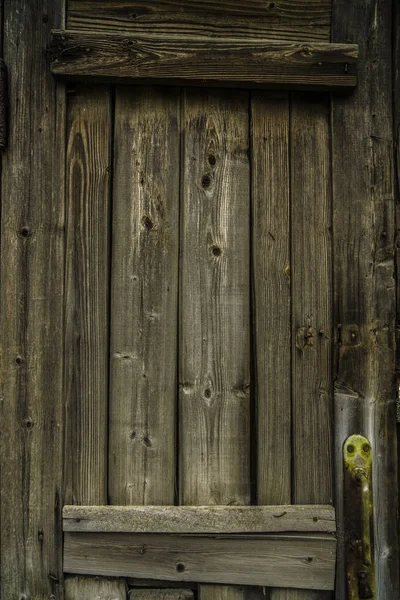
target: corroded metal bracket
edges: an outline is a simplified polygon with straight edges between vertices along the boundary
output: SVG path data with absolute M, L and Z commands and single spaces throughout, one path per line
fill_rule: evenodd
M 368 439 L 360 435 L 352 435 L 344 443 L 344 491 L 347 575 L 348 587 L 348 600 L 354 600 L 375 599 L 375 576 L 373 542 L 373 508 L 372 485 L 372 448 Z

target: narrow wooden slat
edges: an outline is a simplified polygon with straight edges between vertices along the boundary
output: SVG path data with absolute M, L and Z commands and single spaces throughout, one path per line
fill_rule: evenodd
M 65 580 L 65 600 L 126 600 L 127 594 L 126 584 L 123 580 L 115 578 L 93 577 L 67 577 Z
M 393 169 L 392 73 L 391 64 L 392 40 L 392 7 L 398 3 L 367 1 L 351 3 L 342 0 L 334 0 L 333 40 L 359 43 L 362 55 L 360 84 L 353 98 L 347 101 L 335 97 L 332 104 L 332 149 L 335 263 L 334 262 L 335 316 L 339 346 L 336 376 L 336 397 L 339 402 L 347 394 L 357 406 L 360 429 L 351 433 L 361 433 L 371 440 L 374 455 L 373 472 L 375 540 L 376 597 L 383 600 L 400 597 L 398 532 L 394 524 L 398 519 L 398 502 L 395 399 L 395 288 L 393 251 L 395 240 Z M 336 428 L 337 447 L 345 441 L 341 436 L 347 432 Z M 345 573 L 341 571 L 342 582 L 338 589 L 337 599 L 345 586 Z
M 207 584 L 203 584 L 199 590 L 199 600 L 214 600 L 218 597 L 218 600 L 265 600 L 264 588 L 247 586 L 243 587 L 237 586 L 229 586 L 224 587 Z
M 154 0 L 150 3 L 144 0 L 68 0 L 67 24 L 69 28 L 79 30 L 141 33 L 158 32 L 171 36 L 184 32 L 204 37 L 213 35 L 286 40 L 329 41 L 330 36 L 331 2 L 324 0 L 310 2 L 306 0 L 278 0 L 269 3 L 264 0 L 227 0 L 211 3 L 207 0 Z
M 108 375 L 109 248 L 110 188 L 109 175 L 111 164 L 111 107 L 110 90 L 106 87 L 91 87 L 81 86 L 68 94 L 66 178 L 67 208 L 66 276 L 65 281 L 64 396 L 66 405 L 65 479 L 65 503 L 102 505 L 107 503 L 107 429 Z
M 177 307 L 179 205 L 179 96 L 177 91 L 127 87 L 117 89 L 115 113 L 115 156 L 112 269 L 110 423 L 109 448 L 109 496 L 111 504 L 173 504 L 175 493 L 175 439 Z
M 309 505 L 309 506 L 213 506 L 206 507 L 180 506 L 147 506 L 143 507 L 105 506 L 92 507 L 72 506 L 63 506 L 63 531 L 175 533 L 252 533 L 275 532 L 335 532 L 335 512 L 332 506 Z
M 250 211 L 249 168 L 248 93 L 211 92 L 188 90 L 185 96 L 184 113 L 183 186 L 182 190 L 180 316 L 181 320 L 179 381 L 180 386 L 180 495 L 182 504 L 202 505 L 211 504 L 224 505 L 247 504 L 250 500 L 250 326 L 249 215 Z
M 333 589 L 335 569 L 335 538 L 329 535 L 283 536 L 257 536 L 253 537 L 233 536 L 196 536 L 152 534 L 128 534 L 64 533 L 64 571 L 68 573 L 142 577 L 154 577 L 161 580 L 235 584 L 242 585 L 279 586 L 316 589 Z M 225 593 L 219 584 L 211 597 L 219 599 Z
M 149 80 L 178 84 L 213 85 L 221 86 L 228 85 L 259 86 L 323 89 L 352 88 L 356 83 L 358 49 L 356 45 L 320 43 L 296 43 L 218 38 L 204 39 L 197 37 L 178 36 L 174 38 L 164 35 L 131 36 L 104 34 L 66 30 L 53 32 L 51 44 L 54 59 L 51 68 L 53 74 L 70 78 L 93 78 Z
M 129 600 L 190 600 L 194 599 L 194 595 L 191 590 L 183 589 L 134 589 L 129 591 Z
M 253 311 L 257 396 L 257 456 L 258 460 L 257 479 L 257 495 L 259 504 L 289 504 L 291 499 L 291 368 L 290 345 L 291 341 L 290 258 L 289 183 L 289 100 L 287 94 L 274 94 L 263 92 L 254 92 L 252 96 L 252 191 L 253 217 L 252 221 L 254 306 Z
M 1 393 L 0 411 L 1 433 L 0 469 L 1 473 L 1 577 L 0 592 L 2 600 L 11 599 L 60 597 L 62 592 L 59 583 L 62 576 L 61 551 L 62 415 L 63 290 L 65 203 L 64 183 L 65 153 L 65 87 L 56 84 L 50 74 L 45 52 L 51 27 L 63 27 L 64 3 L 60 0 L 38 0 L 33 3 L 22 0 L 2 2 L 3 33 L 2 37 L 3 55 L 9 71 L 9 148 L 2 158 L 0 285 Z

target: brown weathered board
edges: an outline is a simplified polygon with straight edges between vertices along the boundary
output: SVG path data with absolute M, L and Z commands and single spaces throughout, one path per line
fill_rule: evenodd
M 357 407 L 359 430 L 351 433 L 361 433 L 371 440 L 374 455 L 373 476 L 375 528 L 376 596 L 383 600 L 399 597 L 398 533 L 394 525 L 398 517 L 395 418 L 395 295 L 394 262 L 394 212 L 391 67 L 392 3 L 369 0 L 353 3 L 342 0 L 334 0 L 332 37 L 335 42 L 343 41 L 360 44 L 360 83 L 353 97 L 348 99 L 334 98 L 332 104 L 332 141 L 334 273 L 334 299 L 337 346 L 336 377 L 336 400 L 338 411 L 347 398 Z M 342 598 L 345 590 L 345 575 L 341 561 L 337 584 L 337 599 Z M 342 435 L 348 432 L 338 427 L 336 431 L 337 462 L 341 460 Z
M 63 531 L 100 532 L 199 533 L 235 533 L 298 532 L 335 532 L 335 509 L 330 506 L 307 505 L 309 506 L 278 505 L 278 506 L 120 506 L 63 506 Z
M 175 38 L 162 35 L 133 36 L 60 30 L 53 32 L 51 46 L 53 54 L 52 73 L 58 77 L 117 80 L 132 79 L 145 82 L 150 80 L 181 85 L 233 86 L 250 87 L 255 86 L 300 89 L 304 88 L 333 90 L 343 88 L 353 88 L 356 84 L 358 48 L 354 45 L 306 42 L 280 42 L 225 38 L 206 39 L 181 36 Z
M 182 170 L 180 318 L 179 410 L 180 428 L 180 498 L 182 505 L 210 504 L 225 505 L 246 504 L 250 502 L 250 269 L 249 255 L 250 193 L 248 106 L 248 92 L 229 93 L 187 90 L 184 97 L 183 116 L 184 132 Z
M 59 0 L 38 0 L 33 3 L 22 0 L 2 2 L 3 35 L 2 39 L 3 55 L 9 71 L 9 148 L 2 158 L 1 211 L 1 308 L 0 321 L 1 355 L 1 465 L 1 600 L 11 599 L 60 597 L 62 573 L 61 557 L 62 451 L 63 276 L 64 260 L 64 231 L 65 105 L 64 88 L 56 83 L 50 74 L 46 51 L 51 27 L 63 27 L 63 2 Z
M 67 577 L 65 580 L 65 600 L 127 600 L 127 587 L 124 580 L 115 578 L 95 577 Z
M 172 581 L 193 581 L 197 582 L 305 588 L 324 590 L 333 589 L 335 572 L 336 542 L 334 536 L 319 534 L 312 535 L 274 536 L 201 536 L 156 534 L 92 533 L 64 533 L 64 571 L 68 573 L 153 578 Z M 214 599 L 219 599 L 222 592 L 220 585 L 215 587 Z M 238 597 L 238 590 L 232 592 Z
M 160 95 L 151 89 L 125 87 L 116 90 L 114 150 L 113 221 L 112 273 L 111 282 L 111 372 L 109 418 L 109 496 L 111 504 L 173 504 L 175 497 L 175 429 L 176 407 L 178 267 L 179 220 L 179 95 L 176 90 L 163 90 Z
M 122 0 L 69 0 L 67 14 L 67 28 L 104 32 L 136 33 L 146 35 L 150 33 L 164 33 L 168 37 L 186 33 L 203 37 L 240 37 L 284 40 L 329 41 L 330 37 L 331 7 L 331 0 L 277 0 L 273 2 L 262 0 L 222 0 L 212 3 L 206 0 Z
M 66 177 L 67 217 L 65 288 L 64 375 L 65 427 L 66 431 L 65 458 L 64 503 L 98 505 L 107 504 L 108 357 L 109 337 L 108 327 L 109 311 L 109 248 L 111 141 L 112 126 L 111 119 L 111 98 L 109 87 L 90 88 L 83 86 L 68 91 Z

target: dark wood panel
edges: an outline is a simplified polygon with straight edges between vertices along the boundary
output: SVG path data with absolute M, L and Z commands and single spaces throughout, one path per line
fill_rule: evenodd
M 179 120 L 179 93 L 175 90 L 160 90 L 124 87 L 116 90 L 114 158 L 115 167 L 113 191 L 113 222 L 111 328 L 111 357 L 109 455 L 109 498 L 111 504 L 175 504 L 175 442 L 177 350 L 178 256 L 179 230 L 179 167 L 180 145 Z
M 257 86 L 299 89 L 307 88 L 322 89 L 353 88 L 356 84 L 358 48 L 354 45 L 337 45 L 326 43 L 290 43 L 267 41 L 257 41 L 250 38 L 243 40 L 228 38 L 203 39 L 195 36 L 189 37 L 180 36 L 176 38 L 165 35 L 130 36 L 67 31 L 53 31 L 51 46 L 54 58 L 51 68 L 53 74 L 60 77 L 130 80 L 165 82 L 182 85 L 186 84 L 227 86 L 240 85 L 247 87 Z
M 111 110 L 111 96 L 108 87 L 92 87 L 82 86 L 70 91 L 68 95 L 66 175 L 67 213 L 66 268 L 65 284 L 64 391 L 66 428 L 65 451 L 65 502 L 73 504 L 107 504 L 107 447 L 109 338 L 108 331 L 109 309 L 109 262 L 111 138 L 112 133 Z
M 392 90 L 392 2 L 368 0 L 350 3 L 345 0 L 333 0 L 334 19 L 332 35 L 334 40 L 360 44 L 360 76 L 359 85 L 353 97 L 348 99 L 334 98 L 332 103 L 333 193 L 333 233 L 335 257 L 334 270 L 334 290 L 335 324 L 337 333 L 336 374 L 336 400 L 339 410 L 347 395 L 356 409 L 360 429 L 351 433 L 361 433 L 371 440 L 374 454 L 373 476 L 375 525 L 376 597 L 386 600 L 400 596 L 398 533 L 394 525 L 398 518 L 398 505 L 395 398 L 395 289 L 394 266 L 395 226 Z M 338 572 L 337 599 L 345 595 L 346 578 L 342 561 Z M 346 432 L 345 428 L 336 428 L 337 462 L 342 461 L 342 448 Z M 342 489 L 338 488 L 339 502 Z
M 68 0 L 67 28 L 104 32 L 139 33 L 145 35 L 156 32 L 166 34 L 167 37 L 183 33 L 204 37 L 221 36 L 272 39 L 295 41 L 303 40 L 312 41 L 330 41 L 331 0 L 277 0 L 273 2 L 262 0 L 224 0 L 217 2 L 205 0 L 134 0 Z
M 63 87 L 56 84 L 50 73 L 46 50 L 51 27 L 63 27 L 63 2 L 59 0 L 38 0 L 33 3 L 22 0 L 8 0 L 1 3 L 3 23 L 2 41 L 3 55 L 9 71 L 9 146 L 2 159 L 1 220 L 1 295 L 0 299 L 1 379 L 0 421 L 1 425 L 1 589 L 1 600 L 11 599 L 60 597 L 62 573 L 61 557 L 62 425 L 63 290 L 65 203 L 64 185 L 65 167 L 65 96 Z
M 301 536 L 265 537 L 221 536 L 217 537 L 149 534 L 123 534 L 64 533 L 64 572 L 121 576 L 152 577 L 174 581 L 192 581 L 212 583 L 226 583 L 242 585 L 259 585 L 319 589 L 332 589 L 334 584 L 336 542 L 333 536 Z M 224 592 L 219 585 L 211 597 L 219 600 Z M 228 599 L 233 596 L 228 592 Z

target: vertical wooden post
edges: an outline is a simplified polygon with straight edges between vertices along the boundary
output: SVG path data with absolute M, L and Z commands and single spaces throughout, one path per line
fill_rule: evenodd
M 359 84 L 353 95 L 346 98 L 332 97 L 332 119 L 334 235 L 335 266 L 334 272 L 335 323 L 337 334 L 336 404 L 341 405 L 348 398 L 358 411 L 359 432 L 371 440 L 374 454 L 373 475 L 375 523 L 376 596 L 381 600 L 387 600 L 399 597 L 398 542 L 396 527 L 397 519 L 397 468 L 394 371 L 395 367 L 394 199 L 393 180 L 391 33 L 392 19 L 392 2 L 388 0 L 333 0 L 332 40 L 360 44 Z M 337 462 L 341 460 L 345 432 L 337 420 L 336 425 Z M 343 598 L 345 586 L 343 565 L 338 565 L 337 598 Z M 343 490 L 337 485 L 338 503 Z
M 65 101 L 64 86 L 56 83 L 50 73 L 48 55 L 46 51 L 50 30 L 64 25 L 64 3 L 60 0 L 4 0 L 4 57 L 9 70 L 10 115 L 9 148 L 3 156 L 1 226 L 1 292 L 0 334 L 2 346 L 1 361 L 1 595 L 2 599 L 37 599 L 62 598 L 61 532 L 60 515 L 62 500 L 62 380 L 64 243 L 64 189 Z

